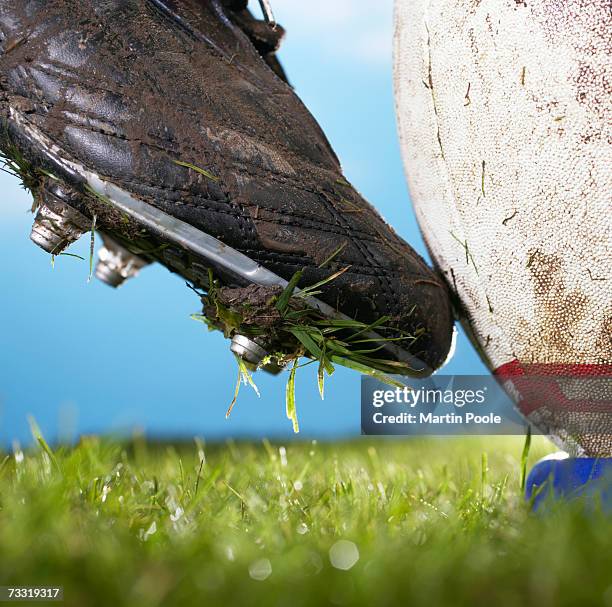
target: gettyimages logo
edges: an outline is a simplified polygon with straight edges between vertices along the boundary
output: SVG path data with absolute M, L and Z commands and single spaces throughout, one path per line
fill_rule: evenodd
M 526 376 L 502 379 L 506 391 L 494 376 L 439 376 L 423 379 L 400 378 L 405 386 L 392 388 L 370 377 L 363 377 L 361 387 L 361 411 L 362 433 L 372 435 L 398 434 L 435 435 L 462 434 L 524 434 L 528 424 L 535 429 L 573 440 L 579 444 L 608 444 L 612 433 L 612 377 Z M 522 412 L 517 411 L 516 403 Z
M 402 434 L 431 435 L 460 434 L 525 434 L 526 424 L 511 400 L 493 376 L 435 376 L 431 378 L 417 380 L 405 379 L 405 387 L 390 387 L 370 377 L 363 377 L 361 387 L 361 411 L 362 433 L 369 435 Z
M 413 408 L 420 404 L 448 404 L 458 407 L 462 407 L 468 404 L 484 404 L 487 387 L 475 390 L 451 389 L 442 390 L 440 389 L 426 389 L 422 387 L 414 388 L 407 386 L 403 388 L 397 387 L 393 389 L 379 390 L 374 390 L 373 394 L 372 403 L 374 407 L 379 407 L 389 403 L 403 403 Z

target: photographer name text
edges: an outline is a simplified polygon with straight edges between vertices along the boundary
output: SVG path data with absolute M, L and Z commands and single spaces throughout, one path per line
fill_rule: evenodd
M 445 425 L 480 424 L 502 424 L 502 416 L 492 412 L 476 412 L 472 411 L 460 412 L 456 410 L 468 406 L 477 406 L 485 404 L 486 388 L 473 390 L 433 389 L 413 389 L 407 386 L 402 388 L 398 387 L 394 389 L 378 390 L 373 390 L 371 404 L 376 410 L 385 407 L 385 412 L 378 410 L 373 413 L 372 420 L 375 424 Z M 448 405 L 452 410 L 442 413 L 430 411 L 405 411 L 406 407 L 412 408 L 428 406 Z M 392 414 L 388 414 L 388 408 L 398 405 L 402 410 Z

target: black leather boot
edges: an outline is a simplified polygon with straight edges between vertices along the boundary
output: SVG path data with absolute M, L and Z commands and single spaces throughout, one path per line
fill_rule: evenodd
M 388 315 L 386 337 L 407 338 L 387 343 L 381 356 L 401 359 L 402 350 L 421 361 L 424 373 L 442 364 L 450 348 L 453 322 L 448 294 L 443 283 L 342 176 L 340 164 L 319 126 L 290 87 L 274 54 L 282 29 L 253 19 L 240 0 L 31 0 L 20 2 L 0 0 L 0 147 L 33 192 L 50 233 L 37 231 L 37 242 L 51 252 L 58 252 L 92 222 L 114 242 L 141 258 L 136 267 L 157 260 L 203 289 L 208 289 L 209 267 L 225 287 L 284 284 L 303 268 L 299 286 L 311 285 L 350 265 L 349 269 L 320 288 L 323 314 L 340 313 L 368 324 Z

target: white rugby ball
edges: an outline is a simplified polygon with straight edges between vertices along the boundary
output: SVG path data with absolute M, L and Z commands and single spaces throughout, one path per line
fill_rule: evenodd
M 611 237 L 612 115 L 612 21 L 609 0 L 395 0 L 394 80 L 401 147 L 412 200 L 432 258 L 458 299 L 460 318 L 492 370 L 504 379 L 523 414 L 574 454 L 612 456 L 612 417 L 610 381 L 612 374 L 612 241 Z M 537 385 L 532 377 L 548 377 Z

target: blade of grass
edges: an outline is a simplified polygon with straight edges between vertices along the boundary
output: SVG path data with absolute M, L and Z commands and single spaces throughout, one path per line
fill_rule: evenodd
M 362 329 L 351 335 L 349 341 L 353 341 L 358 336 L 369 331 L 373 331 L 374 329 L 379 327 L 389 320 L 389 316 L 383 316 L 369 325 L 364 326 Z
M 355 353 L 350 350 L 345 343 L 339 340 L 331 339 L 326 340 L 326 344 L 329 349 L 339 353 L 346 356 L 353 356 Z
M 487 453 L 483 451 L 481 455 L 481 498 L 484 499 L 485 495 L 486 487 L 488 480 L 488 470 L 489 472 L 488 463 L 488 457 Z
M 363 343 L 368 343 L 375 342 L 380 343 L 381 341 L 388 342 L 405 341 L 409 340 L 414 341 L 417 339 L 411 336 L 403 337 L 403 336 L 391 338 L 387 337 L 381 338 L 382 337 L 369 338 L 357 340 L 353 340 L 351 335 L 349 338 L 351 345 Z
M 369 376 L 373 377 L 386 384 L 396 387 L 404 388 L 406 385 L 390 377 L 379 371 L 359 362 L 347 358 L 334 355 L 331 357 L 331 361 Z
M 232 400 L 226 412 L 226 419 L 228 419 L 234 407 L 238 397 L 242 381 L 242 375 L 240 367 L 238 369 L 238 374 L 235 387 L 234 395 Z
M 321 348 L 319 347 L 306 330 L 300 328 L 294 327 L 291 328 L 291 332 L 300 342 L 313 357 L 318 360 L 321 356 L 322 352 Z
M 202 457 L 200 460 L 195 483 L 194 491 L 194 495 L 197 495 L 201 478 L 202 471 L 205 461 Z
M 531 426 L 529 425 L 527 429 L 524 446 L 521 457 L 520 490 L 524 493 L 526 487 L 527 467 L 528 458 L 530 450 L 531 444 Z
M 93 216 L 91 230 L 90 246 L 89 255 L 89 274 L 87 282 L 89 283 L 93 276 L 94 257 L 95 237 L 97 216 L 94 214 Z
M 301 290 L 295 294 L 296 297 L 300 297 L 302 298 L 314 295 L 314 292 L 323 286 L 334 280 L 350 269 L 351 266 L 349 265 L 336 272 L 330 276 L 320 281 Z
M 55 455 L 43 436 L 40 429 L 33 416 L 28 416 L 28 420 L 33 438 L 35 439 L 41 448 L 46 454 L 58 472 L 61 474 L 62 472 L 61 468 Z
M 235 355 L 236 360 L 238 364 L 238 375 L 233 398 L 226 413 L 226 418 L 229 417 L 237 401 L 241 384 L 250 385 L 259 398 L 260 396 L 260 392 L 253 379 L 252 376 L 245 363 L 239 356 Z
M 279 297 L 276 303 L 276 309 L 282 314 L 287 308 L 290 300 L 301 277 L 303 272 L 299 270 L 292 276 L 289 282 Z
M 324 320 L 317 320 L 313 321 L 313 325 L 318 326 L 330 327 L 347 328 L 356 328 L 360 329 L 364 327 L 364 323 L 356 320 L 348 319 L 326 319 Z
M 70 253 L 64 252 L 66 253 L 60 253 L 59 256 L 64 256 L 69 257 L 76 258 L 80 260 L 85 261 L 85 258 L 77 254 Z
M 172 161 L 178 165 L 188 168 L 204 176 L 210 180 L 214 182 L 219 182 L 219 177 L 215 176 L 210 172 L 204 169 L 190 163 L 185 162 L 176 160 Z
M 0 465 L 0 479 L 3 477 L 6 470 L 11 457 L 10 455 L 6 455 L 1 464 Z
M 299 433 L 299 425 L 297 415 L 295 397 L 295 378 L 298 359 L 296 359 L 290 372 L 290 373 L 286 388 L 286 414 L 288 419 L 292 421 L 294 433 Z
M 324 371 L 330 376 L 334 373 L 334 368 L 326 354 L 326 341 L 322 340 L 322 346 L 317 345 L 309 333 L 305 330 L 295 327 L 290 330 L 294 335 L 302 344 L 308 352 L 312 355 L 314 359 L 319 361 L 318 374 L 318 385 L 320 394 L 322 399 L 324 398 Z
M 319 391 L 322 401 L 324 398 L 324 386 L 325 372 L 329 377 L 334 373 L 335 369 L 331 362 L 329 360 L 326 354 L 325 350 L 323 350 L 319 359 L 318 372 L 317 370 L 318 384 Z
M 246 364 L 240 357 L 236 355 L 243 383 L 246 385 L 250 385 L 257 395 L 260 398 L 260 392 L 252 377 L 252 374 L 246 366 Z
M 335 251 L 318 266 L 318 268 L 323 268 L 337 257 L 346 247 L 348 243 L 347 241 L 344 241 Z
M 324 372 L 325 372 L 323 364 L 323 358 L 319 362 L 317 373 L 317 377 L 319 393 L 322 400 L 324 400 Z

